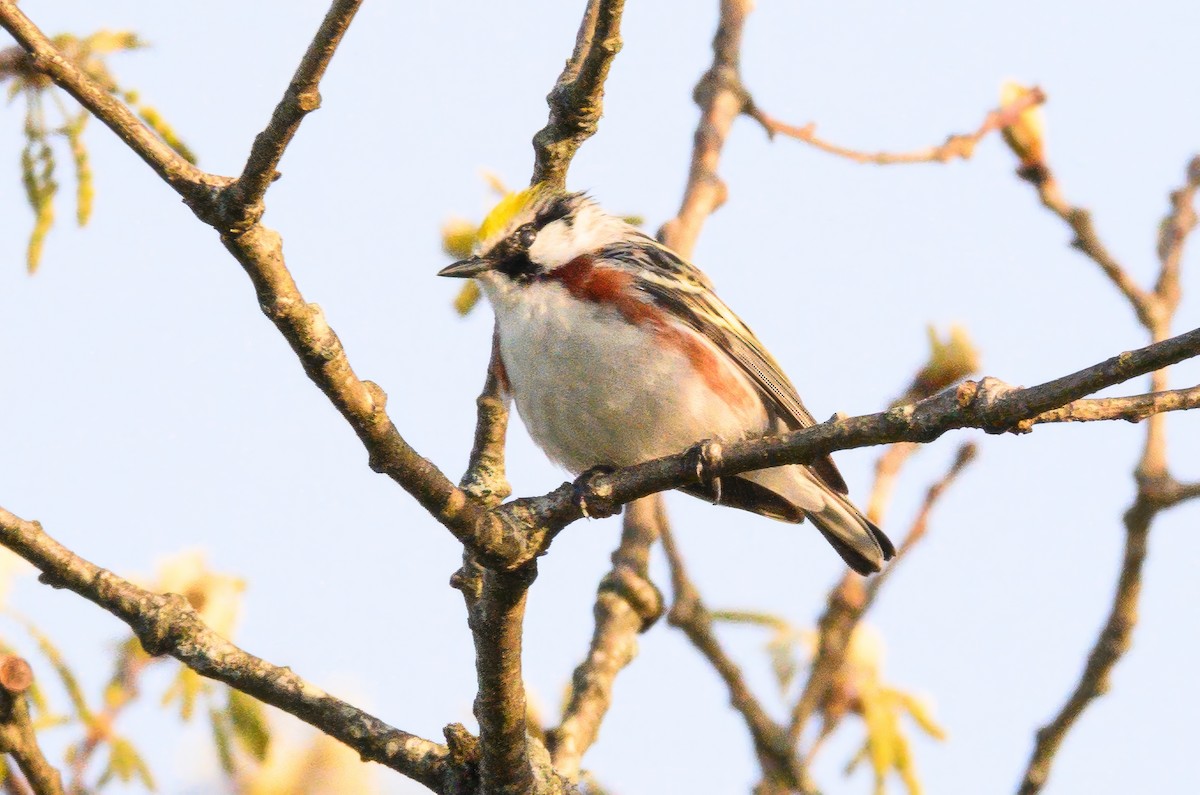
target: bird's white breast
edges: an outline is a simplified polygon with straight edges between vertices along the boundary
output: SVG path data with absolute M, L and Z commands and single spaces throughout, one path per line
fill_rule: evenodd
M 481 280 L 498 318 L 501 354 L 519 413 L 532 437 L 553 458 L 577 474 L 596 465 L 624 466 L 680 451 L 705 438 L 736 439 L 765 432 L 766 413 L 757 399 L 732 407 L 713 392 L 680 348 L 664 344 L 653 328 L 629 323 L 613 308 L 574 298 L 561 284 L 548 280 L 518 286 L 496 277 Z M 731 375 L 752 389 L 739 371 Z M 722 354 L 721 365 L 737 370 Z

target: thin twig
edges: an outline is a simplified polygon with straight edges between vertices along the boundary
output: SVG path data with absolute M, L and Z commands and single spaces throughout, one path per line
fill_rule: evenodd
M 722 648 L 714 633 L 712 616 L 686 572 L 683 560 L 669 527 L 664 525 L 659 529 L 671 572 L 673 599 L 667 618 L 671 625 L 680 628 L 699 652 L 706 658 L 723 680 L 729 692 L 731 706 L 741 714 L 750 732 L 768 791 L 778 791 L 779 787 L 807 793 L 815 790 L 782 727 L 773 721 L 746 684 L 743 673 Z
M 565 186 L 567 170 L 578 148 L 596 131 L 601 114 L 605 82 L 612 62 L 621 47 L 620 24 L 625 0 L 589 0 L 578 32 L 574 52 L 547 98 L 550 111 L 548 122 L 533 138 L 535 161 L 531 184 L 545 183 L 561 188 Z
M 920 510 L 900 544 L 896 557 L 885 570 L 868 581 L 853 572 L 847 572 L 830 593 L 826 608 L 818 622 L 817 649 L 804 687 L 793 709 L 788 731 L 788 741 L 793 746 L 798 744 L 811 718 L 826 702 L 844 664 L 854 630 L 878 596 L 881 586 L 898 564 L 925 535 L 930 514 L 939 499 L 975 457 L 975 444 L 968 442 L 960 447 L 951 466 L 943 476 L 929 488 Z M 825 736 L 832 727 L 824 726 L 821 734 Z M 815 748 L 809 754 L 810 759 Z
M 934 508 L 945 492 L 951 487 L 967 466 L 973 462 L 977 454 L 977 445 L 972 442 L 966 442 L 959 447 L 949 468 L 941 478 L 929 487 L 924 500 L 908 531 L 899 545 L 895 556 L 889 565 L 881 572 L 868 580 L 866 587 L 866 601 L 863 609 L 870 608 L 882 586 L 889 578 L 900 561 L 906 558 L 916 544 L 923 540 L 928 530 L 929 520 Z
M 663 607 L 661 594 L 649 579 L 648 568 L 650 550 L 666 521 L 661 495 L 652 495 L 629 504 L 625 509 L 621 543 L 612 556 L 613 567 L 600 583 L 594 610 L 595 628 L 587 656 L 575 670 L 570 695 L 559 727 L 551 732 L 554 768 L 566 777 L 578 776 L 582 757 L 598 737 L 600 725 L 612 703 L 613 686 L 618 673 L 632 661 L 637 652 L 637 635 L 649 628 L 661 615 Z
M 1160 274 L 1154 291 L 1173 313 L 1180 299 L 1179 273 L 1184 245 L 1188 235 L 1197 226 L 1197 216 L 1194 206 L 1195 195 L 1200 186 L 1200 155 L 1191 160 L 1188 166 L 1184 185 L 1170 195 L 1171 209 L 1160 226 L 1157 252 L 1160 262 Z
M 749 95 L 741 81 L 739 69 L 741 43 L 746 18 L 753 6 L 752 0 L 721 0 L 718 28 L 713 41 L 713 62 L 695 88 L 694 97 L 701 113 L 695 135 L 687 184 L 679 212 L 659 230 L 659 239 L 686 258 L 691 256 L 702 225 L 727 199 L 727 189 L 717 170 L 725 140 L 734 122 L 748 107 Z
M 466 472 L 460 482 L 460 488 L 473 499 L 489 507 L 497 505 L 512 494 L 506 477 L 505 462 L 505 445 L 509 408 L 508 386 L 499 350 L 498 327 L 493 334 L 492 349 L 484 386 L 476 401 L 477 415 L 475 437 Z
M 276 168 L 305 116 L 320 106 L 319 84 L 344 34 L 362 3 L 362 0 L 334 0 L 303 57 L 283 96 L 275 108 L 268 126 L 256 137 L 241 176 L 237 179 L 235 198 L 255 221 L 261 214 L 261 201 L 267 189 L 277 176 Z
M 337 336 L 317 305 L 306 302 L 285 265 L 280 235 L 256 222 L 244 228 L 238 218 L 234 227 L 227 225 L 228 202 L 221 202 L 222 193 L 233 181 L 199 172 L 163 143 L 101 86 L 57 54 L 49 40 L 8 0 L 0 0 L 0 22 L 34 58 L 38 67 L 114 131 L 187 200 L 196 216 L 218 229 L 223 242 L 247 272 L 255 287 L 261 309 L 291 344 L 311 378 L 349 422 L 368 450 L 374 470 L 388 474 L 462 541 L 486 555 L 505 557 L 504 529 L 404 440 L 385 411 L 386 396 L 378 386 L 357 377 Z
M 1033 795 L 1041 791 L 1048 778 L 1055 755 L 1073 724 L 1078 720 L 1090 702 L 1108 690 L 1110 674 L 1116 663 L 1129 648 L 1133 630 L 1136 624 L 1143 566 L 1147 552 L 1147 540 L 1152 521 L 1160 508 L 1140 494 L 1125 516 L 1126 538 L 1121 569 L 1110 613 L 1088 657 L 1083 673 L 1063 706 L 1050 722 L 1036 732 L 1034 749 L 1018 791 L 1022 795 Z
M 437 790 L 446 772 L 446 747 L 394 728 L 307 682 L 287 668 L 275 666 L 240 649 L 205 625 L 184 597 L 175 594 L 161 595 L 141 588 L 81 558 L 48 536 L 37 522 L 25 521 L 0 507 L 0 543 L 30 562 L 43 573 L 40 580 L 56 588 L 66 588 L 103 608 L 129 625 L 149 654 L 169 654 L 203 676 L 220 681 L 299 718 L 357 751 L 365 759 L 377 762 Z
M 10 655 L 6 660 L 9 676 L 1 677 L 0 686 L 0 753 L 7 753 L 15 761 L 31 790 L 38 795 L 63 795 L 64 791 L 60 773 L 48 761 L 38 745 L 36 732 L 31 720 L 25 691 L 32 683 L 32 675 L 27 661 Z
M 1168 390 L 1166 364 L 1151 373 L 1151 394 L 1117 399 L 1111 406 L 1120 418 L 1138 420 L 1148 415 L 1146 441 L 1135 474 L 1138 494 L 1124 516 L 1126 534 L 1124 554 L 1110 613 L 1089 654 L 1084 669 L 1062 708 L 1035 734 L 1035 743 L 1018 791 L 1022 795 L 1039 794 L 1048 779 L 1058 749 L 1090 703 L 1108 690 L 1111 673 L 1129 647 L 1137 620 L 1143 568 L 1151 525 L 1157 513 L 1200 495 L 1200 484 L 1182 485 L 1170 474 L 1167 460 L 1165 415 L 1160 412 L 1182 407 L 1195 399 L 1195 390 Z M 1180 298 L 1179 267 L 1186 238 L 1197 223 L 1193 203 L 1200 181 L 1200 157 L 1195 157 L 1187 167 L 1184 186 L 1171 194 L 1171 209 L 1161 225 L 1158 248 L 1161 270 L 1153 293 L 1148 293 L 1133 285 L 1124 268 L 1099 247 L 1087 213 L 1074 207 L 1064 216 L 1064 203 L 1047 165 L 1040 162 L 1017 172 L 1036 186 L 1044 204 L 1071 223 L 1078 236 L 1075 244 L 1094 259 L 1130 302 L 1153 342 L 1167 340 Z M 1103 401 L 1087 401 L 1081 412 L 1104 412 Z
M 1159 311 L 1158 302 L 1154 294 L 1141 288 L 1101 241 L 1092 221 L 1090 212 L 1080 207 L 1071 206 L 1063 197 L 1061 188 L 1049 166 L 1043 160 L 1035 163 L 1022 166 L 1017 172 L 1020 177 L 1034 186 L 1043 205 L 1068 224 L 1074 234 L 1071 245 L 1082 252 L 1098 265 L 1109 280 L 1128 300 L 1140 322 L 1148 328 L 1155 323 L 1155 316 Z
M 13 770 L 6 757 L 0 757 L 0 790 L 6 795 L 36 795 L 24 778 Z
M 1123 420 L 1135 423 L 1165 412 L 1200 408 L 1200 385 L 1191 388 L 1161 391 L 1132 396 L 1096 399 L 1081 399 L 1044 413 L 1035 418 L 1036 423 L 1104 421 Z
M 777 120 L 753 104 L 746 112 L 760 123 L 771 137 L 780 134 L 809 144 L 823 151 L 864 164 L 888 165 L 933 162 L 946 162 L 957 158 L 970 159 L 980 141 L 989 134 L 1010 125 L 1024 112 L 1044 102 L 1046 98 L 1040 89 L 1034 88 L 1023 93 L 1013 101 L 989 112 L 980 126 L 971 133 L 950 135 L 943 144 L 903 153 L 875 152 L 863 152 L 840 146 L 817 137 L 815 122 L 800 127 Z
M 995 433 L 1030 431 L 1039 415 L 1100 390 L 1200 354 L 1200 328 L 1169 339 L 1122 354 L 1066 376 L 1029 388 L 1014 388 L 994 378 L 966 382 L 920 402 L 871 415 L 833 418 L 825 423 L 773 437 L 723 444 L 720 458 L 707 465 L 707 476 L 716 477 L 787 464 L 806 463 L 835 451 L 902 441 L 928 443 L 955 429 L 976 428 Z M 528 537 L 533 548 L 543 549 L 555 531 L 582 516 L 581 499 L 590 506 L 616 507 L 638 497 L 697 481 L 694 451 L 687 451 L 607 473 L 591 473 L 544 496 L 515 501 L 497 509 L 501 514 L 510 509 L 541 518 L 549 529 L 547 538 Z
M 103 86 L 88 77 L 71 61 L 60 54 L 53 44 L 21 11 L 13 0 L 0 0 L 0 26 L 7 30 L 28 54 L 35 68 L 48 76 L 108 126 L 165 181 L 185 198 L 198 197 L 229 186 L 232 180 L 205 172 L 189 162 L 173 149 Z
M 134 701 L 138 694 L 138 679 L 147 666 L 154 658 L 141 654 L 139 649 L 131 648 L 127 654 L 123 649 L 120 661 L 120 668 L 106 692 L 103 708 L 88 724 L 86 736 L 70 751 L 70 782 L 68 792 L 84 794 L 87 790 L 84 780 L 87 768 L 95 753 L 112 734 L 111 730 L 122 711 Z

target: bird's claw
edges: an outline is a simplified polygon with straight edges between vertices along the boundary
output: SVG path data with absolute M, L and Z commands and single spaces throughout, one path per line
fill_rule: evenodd
M 611 504 L 612 490 L 610 485 L 597 483 L 597 477 L 610 475 L 617 470 L 614 466 L 598 465 L 584 472 L 573 481 L 574 503 L 586 518 L 606 518 L 620 513 L 620 506 Z
M 721 504 L 722 488 L 721 477 L 711 475 L 713 470 L 719 468 L 723 461 L 723 448 L 719 440 L 707 439 L 696 444 L 688 450 L 689 462 L 694 468 L 696 480 L 711 489 L 713 496 L 713 504 Z

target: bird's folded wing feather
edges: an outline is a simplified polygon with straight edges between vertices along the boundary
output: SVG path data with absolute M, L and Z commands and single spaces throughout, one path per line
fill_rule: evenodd
M 758 388 L 773 411 L 789 429 L 805 428 L 816 424 L 815 418 L 804 406 L 795 388 L 775 360 L 746 325 L 718 298 L 708 278 L 696 268 L 669 249 L 647 237 L 636 244 L 616 244 L 604 250 L 600 256 L 626 266 L 636 279 L 637 287 L 659 306 L 681 322 L 714 342 L 720 350 L 727 352 Z M 842 494 L 847 492 L 846 484 L 830 458 L 824 457 L 812 464 L 813 469 L 829 487 Z

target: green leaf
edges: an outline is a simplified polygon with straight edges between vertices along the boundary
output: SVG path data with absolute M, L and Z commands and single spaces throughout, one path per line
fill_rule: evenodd
M 232 741 L 228 714 L 214 708 L 210 708 L 209 714 L 213 735 L 214 742 L 222 770 L 228 775 L 232 776 L 236 771 L 236 766 L 233 754 Z
M 925 733 L 938 740 L 945 740 L 947 736 L 945 729 L 936 722 L 928 708 L 921 700 L 906 692 L 889 689 L 889 695 L 893 698 L 902 706 Z
M 228 710 L 235 734 L 241 745 L 258 761 L 262 761 L 266 758 L 270 741 L 270 733 L 263 704 L 253 697 L 231 688 L 229 692 Z
M 183 721 L 190 721 L 195 711 L 196 702 L 200 694 L 204 692 L 206 685 L 202 677 L 191 669 L 181 665 L 178 674 L 164 694 L 161 702 L 163 706 L 167 706 L 178 697 L 180 704 L 180 716 Z
M 156 787 L 152 776 L 146 763 L 133 745 L 126 738 L 114 737 L 110 741 L 109 763 L 97 784 L 98 788 L 110 782 L 114 778 L 121 782 L 129 782 L 137 778 L 149 791 L 154 791 Z
M 37 643 L 40 651 L 51 664 L 67 692 L 72 705 L 80 719 L 87 724 L 94 722 L 94 714 L 88 706 L 77 679 L 66 662 L 62 654 L 49 638 L 35 626 L 27 621 L 23 621 L 27 630 Z

